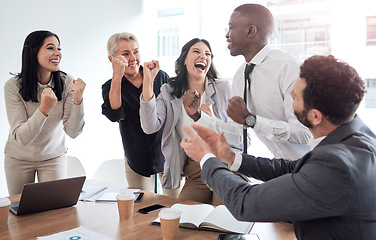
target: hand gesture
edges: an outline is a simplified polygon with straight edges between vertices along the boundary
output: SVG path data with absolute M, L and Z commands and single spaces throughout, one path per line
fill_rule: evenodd
M 150 61 L 152 62 L 146 62 L 144 63 L 143 74 L 143 85 L 142 96 L 145 102 L 146 101 L 150 101 L 153 97 L 154 96 L 153 87 L 154 80 L 160 69 L 159 62 L 155 60 Z
M 210 117 L 215 118 L 216 118 L 214 114 L 213 109 L 211 104 L 202 104 L 199 109 L 203 112 L 204 112 L 210 116 Z
M 144 81 L 153 82 L 160 69 L 159 63 L 160 62 L 156 60 L 152 60 L 152 61 L 144 63 L 143 73 Z
M 230 118 L 234 121 L 240 124 L 244 125 L 245 123 L 245 118 L 250 114 L 244 101 L 241 97 L 236 96 L 229 99 L 229 104 L 227 109 L 227 113 Z
M 128 62 L 126 58 L 122 55 L 117 55 L 119 56 L 111 57 L 110 58 L 112 64 L 113 72 L 113 79 L 121 81 L 122 77 L 124 76 L 125 70 L 128 66 Z
M 41 95 L 41 103 L 39 107 L 39 110 L 47 117 L 51 109 L 55 106 L 57 102 L 57 98 L 54 92 L 50 87 L 44 89 Z
M 197 124 L 192 124 L 193 129 L 195 130 L 202 140 L 206 142 L 210 148 L 211 151 L 219 160 L 228 165 L 232 165 L 233 162 L 235 157 L 235 154 L 231 151 L 230 146 L 224 136 L 224 133 L 222 132 L 219 134 L 209 129 L 204 127 Z
M 184 94 L 182 98 L 183 98 L 183 105 L 186 112 L 188 116 L 192 118 L 195 122 L 196 121 L 200 118 L 200 114 L 198 111 L 201 101 L 201 95 L 198 91 L 192 90 L 187 90 Z
M 72 88 L 71 89 L 74 94 L 73 96 L 74 104 L 76 105 L 80 105 L 83 99 L 83 93 L 86 86 L 86 84 L 82 79 L 78 78 L 77 80 L 73 80 Z
M 181 141 L 181 146 L 189 157 L 193 159 L 194 161 L 199 162 L 201 161 L 202 157 L 206 154 L 211 152 L 210 149 L 209 145 L 193 132 L 188 126 L 183 126 L 184 130 L 188 135 L 190 138 L 189 142 L 188 140 L 189 139 L 185 138 Z

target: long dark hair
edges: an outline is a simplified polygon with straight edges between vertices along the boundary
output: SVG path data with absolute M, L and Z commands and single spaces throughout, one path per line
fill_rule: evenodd
M 211 53 L 212 51 L 209 43 L 207 40 L 198 38 L 194 38 L 185 44 L 182 48 L 181 53 L 179 57 L 175 62 L 175 72 L 177 76 L 169 79 L 168 82 L 172 87 L 173 89 L 172 93 L 175 97 L 180 98 L 188 88 L 188 81 L 187 70 L 185 64 L 185 60 L 191 47 L 198 42 L 202 42 L 206 44 L 210 51 Z M 218 78 L 218 73 L 215 67 L 213 62 L 212 62 L 210 67 L 207 73 L 207 78 L 212 81 L 215 81 L 216 78 Z M 211 54 L 211 59 L 213 60 L 213 54 Z
M 26 38 L 23 46 L 22 55 L 22 65 L 21 72 L 16 75 L 21 81 L 20 93 L 23 99 L 26 101 L 38 102 L 37 94 L 38 88 L 38 69 L 39 65 L 37 55 L 44 42 L 45 39 L 51 36 L 56 37 L 60 44 L 59 37 L 54 33 L 49 31 L 41 30 L 39 31 L 35 31 L 29 34 Z M 52 72 L 52 80 L 54 84 L 53 90 L 59 102 L 62 98 L 63 86 L 63 81 L 61 77 L 61 73 L 66 74 L 60 71 Z

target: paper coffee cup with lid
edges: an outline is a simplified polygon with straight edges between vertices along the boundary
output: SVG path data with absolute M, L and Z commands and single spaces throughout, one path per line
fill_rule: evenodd
M 181 213 L 178 209 L 172 208 L 164 208 L 159 212 L 159 216 L 161 225 L 162 236 L 163 240 L 175 240 L 177 236 L 179 228 L 179 225 Z
M 117 201 L 119 216 L 120 220 L 123 220 L 131 218 L 133 216 L 134 206 L 135 194 L 132 192 L 119 192 L 116 197 Z

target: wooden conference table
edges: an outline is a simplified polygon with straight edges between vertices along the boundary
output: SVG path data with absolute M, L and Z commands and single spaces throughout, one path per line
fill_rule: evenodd
M 156 203 L 169 207 L 176 203 L 195 204 L 199 203 L 191 201 L 183 201 L 173 198 L 148 192 L 146 192 L 140 203 L 135 203 L 135 208 L 133 218 L 119 222 L 117 206 L 117 203 L 103 203 L 85 202 L 79 201 L 76 206 L 43 212 L 20 216 L 16 216 L 9 212 L 9 219 L 8 226 L 0 227 L 0 240 L 19 240 L 36 239 L 37 237 L 46 236 L 56 233 L 68 230 L 81 226 L 115 239 L 138 240 L 151 239 L 149 240 L 161 239 L 161 233 L 160 226 L 152 225 L 151 222 L 158 217 L 158 211 L 147 214 L 142 214 L 137 212 L 138 209 Z M 251 232 L 258 234 L 261 240 L 296 240 L 291 224 L 285 223 L 255 223 Z M 179 228 L 178 240 L 192 239 L 196 240 L 201 239 L 216 240 L 219 233 L 208 231 L 185 229 Z M 10 201 L 19 201 L 20 195 L 10 196 Z

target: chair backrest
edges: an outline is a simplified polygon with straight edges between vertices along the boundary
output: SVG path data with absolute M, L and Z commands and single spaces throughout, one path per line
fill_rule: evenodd
M 98 168 L 95 172 L 93 178 L 96 179 L 109 183 L 113 186 L 129 187 L 126 179 L 125 168 L 125 164 L 124 159 L 111 159 L 103 162 Z
M 67 176 L 68 178 L 73 177 L 86 176 L 86 172 L 83 166 L 78 158 L 73 156 L 67 156 Z

